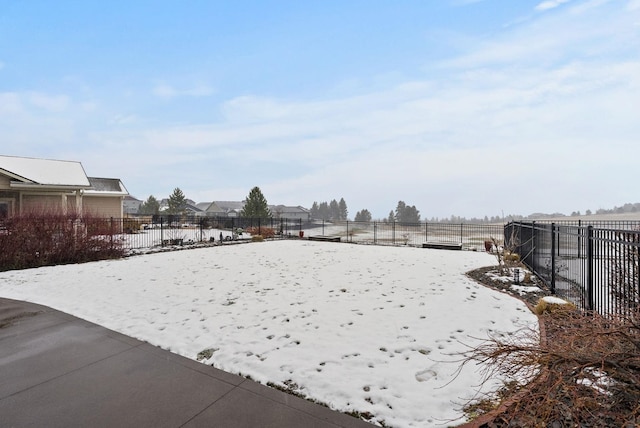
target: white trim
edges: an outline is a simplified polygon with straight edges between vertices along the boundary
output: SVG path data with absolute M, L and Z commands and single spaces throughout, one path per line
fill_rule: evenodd
M 21 183 L 11 181 L 9 185 L 11 190 L 12 189 L 37 190 L 66 191 L 72 191 L 80 189 L 88 189 L 92 186 L 72 185 L 45 185 L 41 184 Z

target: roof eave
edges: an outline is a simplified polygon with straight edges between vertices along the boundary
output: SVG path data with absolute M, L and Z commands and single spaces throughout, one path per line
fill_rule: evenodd
M 35 190 L 55 191 L 58 190 L 64 191 L 79 190 L 89 189 L 92 186 L 88 185 L 75 185 L 53 184 L 24 183 L 20 182 L 10 181 L 10 188 L 14 189 Z
M 100 191 L 90 190 L 86 190 L 83 192 L 84 196 L 115 196 L 124 197 L 128 195 L 128 193 L 123 191 L 119 192 L 109 191 Z

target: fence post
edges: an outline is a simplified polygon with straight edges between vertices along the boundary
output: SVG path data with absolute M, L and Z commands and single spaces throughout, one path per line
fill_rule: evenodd
M 582 224 L 581 220 L 578 220 L 578 255 L 577 253 L 578 260 L 581 256 L 581 252 L 582 238 Z
M 425 242 L 428 242 L 428 223 L 429 222 L 425 221 Z
M 593 274 L 594 250 L 593 230 L 593 226 L 589 225 L 587 228 L 587 291 L 587 297 L 586 302 L 587 310 L 592 310 L 594 305 L 593 304 L 593 281 L 594 283 Z
M 113 250 L 113 244 L 114 226 L 114 218 L 112 217 L 110 217 L 110 248 L 112 252 Z
M 374 245 L 378 244 L 377 243 L 377 222 L 374 221 L 373 225 L 374 231 Z
M 325 221 L 323 217 L 322 222 L 322 236 L 326 235 L 325 234 L 324 229 L 325 231 Z
M 555 255 L 556 247 L 556 228 L 555 223 L 551 223 L 551 293 L 555 295 L 555 284 L 556 262 L 556 253 Z
M 347 219 L 346 224 L 346 228 L 347 238 L 347 242 L 352 242 L 350 241 L 349 232 L 349 223 Z
M 464 243 L 463 242 L 463 229 L 464 223 L 461 223 L 460 226 L 460 244 Z
M 395 226 L 396 224 L 395 219 L 392 224 L 392 244 L 395 245 Z
M 538 270 L 538 261 L 536 253 L 536 237 L 537 239 L 536 222 L 532 220 L 531 227 L 531 251 L 530 249 L 531 258 L 534 270 Z
M 160 223 L 161 239 L 161 246 L 164 247 L 164 231 L 163 218 L 161 215 L 160 219 Z

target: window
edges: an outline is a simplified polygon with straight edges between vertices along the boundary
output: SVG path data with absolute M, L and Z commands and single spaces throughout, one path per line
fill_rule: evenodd
M 0 200 L 0 220 L 8 218 L 12 213 L 12 202 L 10 201 L 4 200 Z

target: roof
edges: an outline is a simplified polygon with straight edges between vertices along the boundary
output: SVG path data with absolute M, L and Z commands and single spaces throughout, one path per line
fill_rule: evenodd
M 49 186 L 65 186 L 85 188 L 90 187 L 90 183 L 80 162 L 30 158 L 22 157 L 4 156 L 0 155 L 0 172 L 10 177 L 15 181 L 29 185 L 30 184 Z
M 128 195 L 128 192 L 121 181 L 122 180 L 111 178 L 103 178 L 87 177 L 91 185 L 90 189 L 85 190 L 85 195 L 94 195 L 117 196 L 123 196 Z
M 236 210 L 239 211 L 243 209 L 246 202 L 242 201 L 214 201 L 215 204 L 220 208 L 226 211 L 232 210 Z
M 272 211 L 276 211 L 282 213 L 303 213 L 308 214 L 309 210 L 301 206 L 294 206 L 274 205 L 269 205 L 269 209 Z

